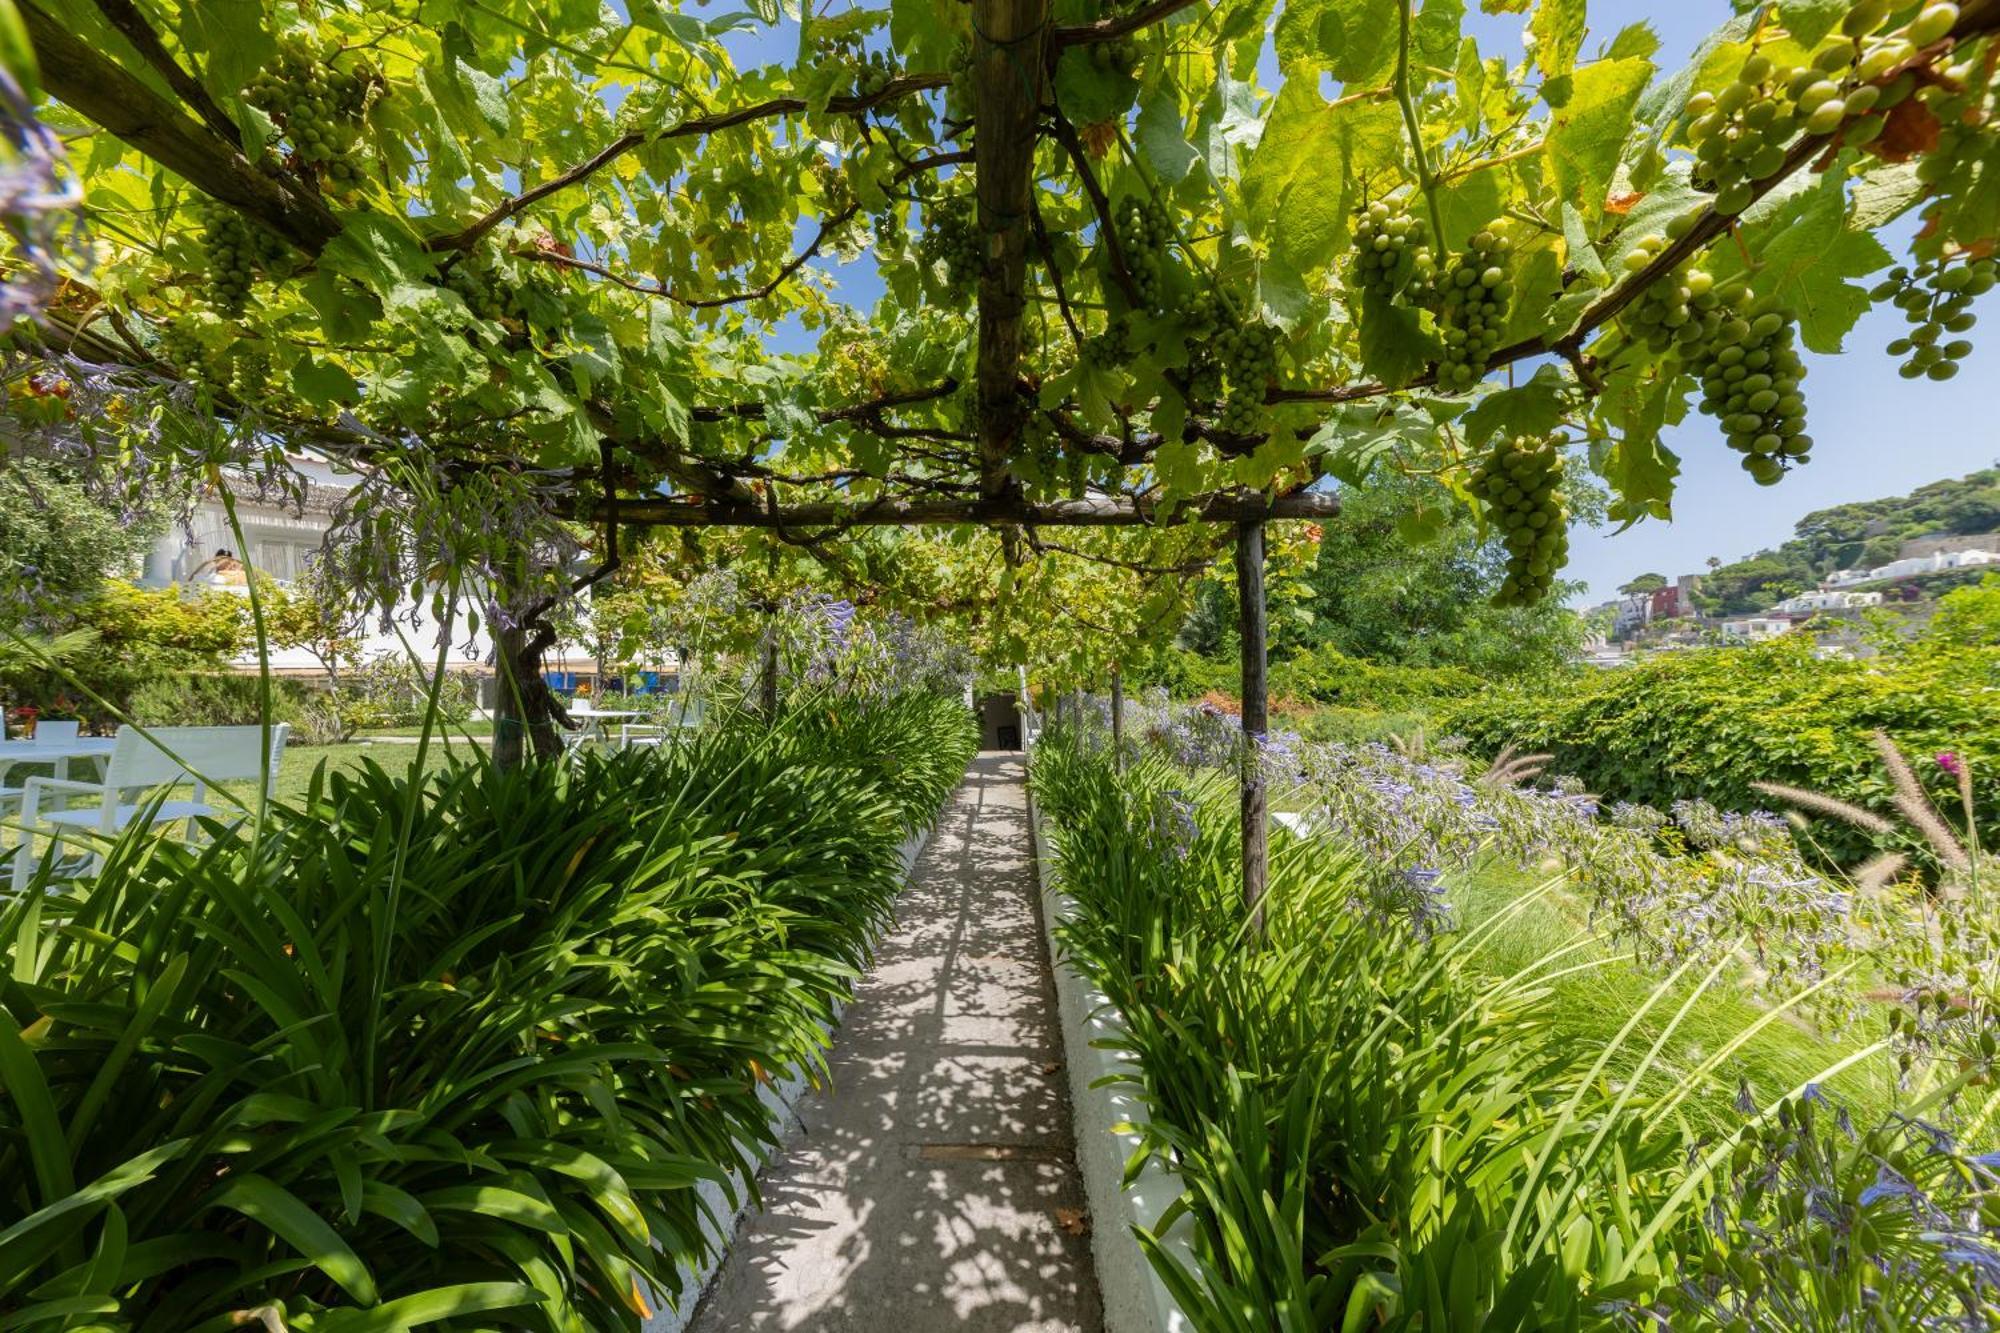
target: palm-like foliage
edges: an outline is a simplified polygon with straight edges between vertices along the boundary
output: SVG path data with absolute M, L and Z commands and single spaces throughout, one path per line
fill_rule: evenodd
M 1063 944 L 1121 1010 L 1151 1116 L 1149 1147 L 1183 1177 L 1183 1200 L 1140 1239 L 1193 1325 L 1207 1333 L 1414 1329 L 1981 1327 L 1998 1288 L 1976 1267 L 2000 1251 L 1978 1228 L 1943 1228 L 2000 1182 L 1940 1137 L 1814 1129 L 1807 1086 L 1710 1137 L 1685 1123 L 1686 1101 L 1791 1004 L 1775 1004 L 1672 1084 L 1650 1078 L 1674 1035 L 1729 964 L 1685 961 L 1634 1007 L 1609 1040 L 1585 1044 L 1551 1023 L 1549 981 L 1606 960 L 1576 941 L 1503 978 L 1467 964 L 1510 911 L 1461 936 L 1418 931 L 1385 911 L 1353 857 L 1323 842 L 1278 841 L 1260 938 L 1251 938 L 1236 885 L 1233 794 L 1224 781 L 1147 759 L 1120 776 L 1059 731 L 1037 745 L 1033 787 L 1053 826 L 1058 876 L 1080 906 L 1064 927 Z M 1193 1225 L 1193 1265 L 1156 1241 L 1183 1213 Z M 1922 1184 L 1902 1194 L 1868 1190 L 1879 1168 Z M 1889 1322 L 1855 1323 L 1865 1309 Z
M 353 1333 L 456 1318 L 562 1331 L 629 1327 L 674 1290 L 676 1263 L 704 1250 L 696 1183 L 748 1166 L 773 1133 L 760 1082 L 818 1061 L 828 1023 L 899 888 L 898 843 L 955 781 L 974 742 L 962 708 L 904 700 L 852 729 L 878 749 L 834 750 L 828 723 L 730 726 L 674 749 L 501 774 L 484 767 L 455 770 L 417 788 L 376 768 L 316 784 L 305 810 L 275 810 L 255 837 L 225 837 L 200 852 L 131 838 L 74 897 L 33 896 L 0 909 L 0 1088 L 0 1302 L 8 1327 L 194 1328 L 249 1312 L 294 1328 Z

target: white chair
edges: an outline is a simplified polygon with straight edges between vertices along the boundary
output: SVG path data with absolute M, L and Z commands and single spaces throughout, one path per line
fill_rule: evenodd
M 79 739 L 81 723 L 75 720 L 42 720 L 37 723 L 33 739 L 38 742 L 67 742 Z
M 263 747 L 265 729 L 257 726 L 151 728 L 146 734 L 128 725 L 120 728 L 101 783 L 41 777 L 29 778 L 23 789 L 22 834 L 13 863 L 13 886 L 17 892 L 27 887 L 36 863 L 35 842 L 38 835 L 49 839 L 47 855 L 54 856 L 63 837 L 82 835 L 98 844 L 87 856 L 55 872 L 69 878 L 101 866 L 103 846 L 141 816 L 153 825 L 186 824 L 188 842 L 198 835 L 193 821 L 218 814 L 207 798 L 209 783 L 266 780 L 271 795 L 289 733 L 288 723 L 271 727 L 267 777 Z M 44 808 L 44 794 L 60 800 L 74 796 L 97 796 L 100 803 L 92 809 Z M 192 782 L 192 799 L 150 803 L 147 794 Z

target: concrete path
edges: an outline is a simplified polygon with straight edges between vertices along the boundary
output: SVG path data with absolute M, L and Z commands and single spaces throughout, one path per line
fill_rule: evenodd
M 871 974 L 860 982 L 831 1052 L 832 1090 L 800 1103 L 805 1135 L 761 1176 L 765 1209 L 749 1221 L 690 1327 L 697 1333 L 769 1330 L 888 1333 L 1099 1333 L 1102 1311 L 1091 1265 L 1082 1182 L 1075 1168 L 1053 991 L 1038 924 L 1021 763 L 1017 754 L 981 754 L 919 859 Z

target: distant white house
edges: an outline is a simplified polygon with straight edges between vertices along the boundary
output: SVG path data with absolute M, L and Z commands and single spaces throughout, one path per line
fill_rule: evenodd
M 1841 588 L 1869 582 L 1912 577 L 1958 569 L 2000 565 L 2000 551 L 1974 548 L 1965 550 L 1938 550 L 1919 555 L 1905 557 L 1871 569 L 1837 570 L 1827 577 L 1822 586 L 1829 588 Z
M 1723 622 L 1719 628 L 1725 637 L 1753 642 L 1765 641 L 1789 632 L 1793 623 L 1786 619 L 1767 617 L 1751 617 Z
M 247 596 L 249 571 L 286 584 L 301 576 L 324 544 L 339 502 L 357 482 L 316 457 L 294 456 L 290 464 L 306 483 L 303 500 L 267 493 L 246 479 L 229 483 L 241 534 L 240 541 L 219 495 L 202 499 L 186 522 L 172 524 L 146 556 L 139 586 L 210 588 Z M 428 667 L 434 658 L 438 625 L 427 604 L 398 607 L 398 631 L 380 632 L 379 617 L 370 615 L 363 624 L 358 656 L 365 661 L 414 653 Z M 493 644 L 481 613 L 479 630 L 466 633 L 469 607 L 463 600 L 455 612 L 449 669 L 485 675 L 493 672 Z M 545 673 L 558 690 L 574 689 L 579 678 L 598 676 L 597 662 L 580 645 L 560 644 L 544 658 Z M 324 673 L 322 664 L 305 648 L 271 648 L 270 669 L 276 675 L 316 677 Z M 653 680 L 676 675 L 679 663 L 669 654 L 643 674 Z M 254 646 L 231 663 L 236 670 L 255 673 L 260 667 Z
M 1854 592 L 1834 588 L 1802 593 L 1777 603 L 1771 610 L 1783 614 L 1807 614 L 1832 610 L 1849 610 L 1880 605 L 1884 596 L 1879 592 Z

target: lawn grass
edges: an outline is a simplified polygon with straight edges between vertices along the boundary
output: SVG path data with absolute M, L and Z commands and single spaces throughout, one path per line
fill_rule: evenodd
M 314 772 L 322 764 L 331 770 L 358 768 L 371 761 L 393 774 L 406 774 L 414 768 L 419 748 L 413 744 L 369 744 L 357 741 L 344 744 L 288 747 L 281 762 L 273 796 L 280 802 L 295 804 L 304 799 Z M 426 772 L 435 772 L 454 762 L 469 762 L 476 758 L 475 748 L 483 752 L 485 746 L 476 747 L 462 737 L 434 737 L 424 765 Z
M 494 723 L 489 719 L 472 718 L 462 721 L 441 723 L 433 728 L 433 735 L 441 730 L 455 739 L 460 739 L 469 736 L 475 738 L 491 738 Z M 362 740 L 373 738 L 414 738 L 419 736 L 423 729 L 418 725 L 363 728 L 355 733 L 354 740 Z
M 1690 1118 L 1709 1128 L 1739 1121 L 1733 1106 L 1741 1082 L 1747 1082 L 1759 1107 L 1817 1078 L 1830 1066 L 1883 1034 L 1879 1018 L 1852 1023 L 1829 1033 L 1794 1012 L 1771 1023 L 1716 1070 L 1687 1105 Z M 1596 1047 L 1610 1041 L 1644 1004 L 1670 969 L 1634 959 L 1630 945 L 1618 950 L 1601 940 L 1565 957 L 1552 971 L 1589 960 L 1602 964 L 1552 980 L 1554 1025 Z M 1662 1049 L 1642 1091 L 1662 1093 L 1690 1076 L 1706 1059 L 1770 1008 L 1748 991 L 1739 970 L 1727 971 L 1699 998 Z M 1575 887 L 1560 883 L 1492 930 L 1473 956 L 1474 965 L 1495 976 L 1510 976 L 1591 932 L 1586 907 Z M 1491 860 L 1451 881 L 1451 897 L 1463 929 L 1475 930 L 1542 884 L 1540 878 Z M 1827 1094 L 1849 1105 L 1856 1121 L 1871 1123 L 1893 1105 L 1893 1068 L 1887 1055 L 1876 1055 L 1825 1081 Z M 1607 1067 L 1613 1077 L 1628 1077 L 1678 1011 L 1706 968 L 1696 967 L 1686 980 L 1652 1005 Z

